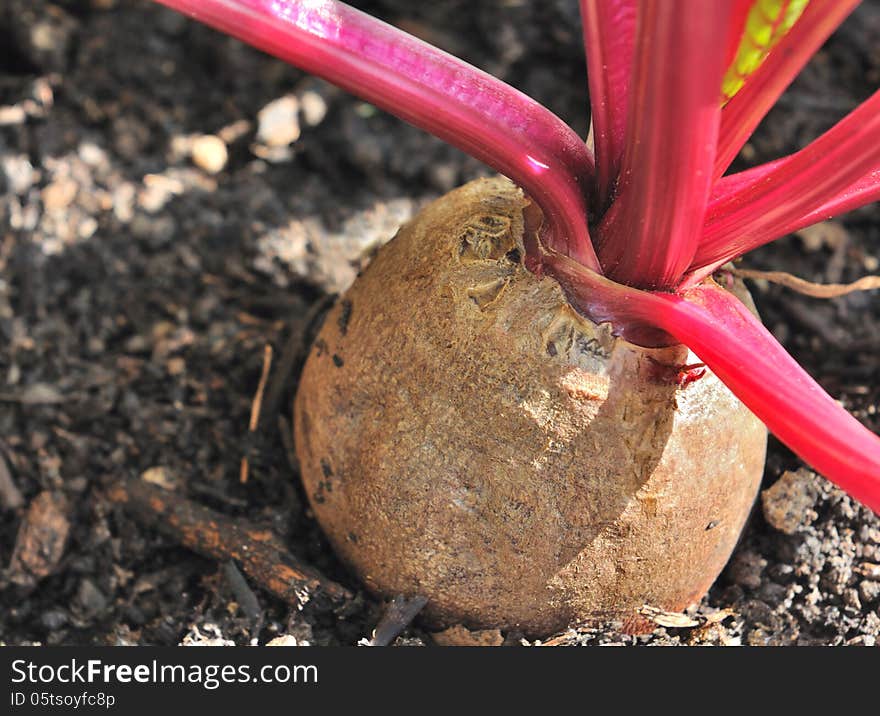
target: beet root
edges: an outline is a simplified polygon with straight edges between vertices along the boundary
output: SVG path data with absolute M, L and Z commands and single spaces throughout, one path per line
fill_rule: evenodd
M 756 496 L 765 459 L 766 429 L 709 371 L 696 380 L 683 379 L 682 368 L 699 360 L 683 346 L 647 350 L 613 337 L 609 325 L 596 325 L 572 311 L 554 280 L 532 276 L 522 265 L 524 196 L 501 178 L 475 181 L 434 202 L 387 244 L 328 315 L 307 360 L 295 404 L 295 439 L 304 484 L 316 517 L 341 558 L 376 594 L 428 597 L 425 617 L 432 626 L 500 627 L 540 637 L 574 623 L 618 619 L 636 629 L 643 604 L 677 611 L 699 599 L 719 574 L 734 547 Z

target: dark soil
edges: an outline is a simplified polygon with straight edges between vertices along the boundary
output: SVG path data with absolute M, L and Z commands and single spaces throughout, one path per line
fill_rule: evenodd
M 472 159 L 319 81 L 143 0 L 7 0 L 0 11 L 0 572 L 0 641 L 9 644 L 170 644 L 198 642 L 263 643 L 282 634 L 313 644 L 355 644 L 374 629 L 384 607 L 361 593 L 344 611 L 317 597 L 294 609 L 227 564 L 199 556 L 110 502 L 108 493 L 125 479 L 146 479 L 204 506 L 274 531 L 294 555 L 356 592 L 359 585 L 339 566 L 304 505 L 288 438 L 291 401 L 306 344 L 328 298 L 346 286 L 369 253 L 424 202 L 488 170 Z M 687 616 L 658 614 L 656 632 L 636 639 L 603 629 L 562 634 L 553 643 L 873 644 L 880 632 L 880 520 L 808 471 L 788 450 L 771 440 L 765 487 L 791 471 L 760 503 L 731 564 L 703 603 Z M 360 4 L 500 76 L 545 103 L 584 135 L 588 120 L 576 1 L 413 2 L 377 0 Z M 753 290 L 766 324 L 808 370 L 872 430 L 880 432 L 880 309 L 873 293 L 820 302 L 771 285 Z M 865 2 L 786 94 L 744 152 L 740 167 L 794 151 L 880 86 L 880 2 Z M 879 269 L 880 207 L 875 205 L 756 252 L 744 262 L 751 268 L 781 269 L 821 282 L 849 281 Z M 257 113 L 274 99 L 296 96 L 302 135 L 288 146 Z M 248 425 L 268 343 L 275 351 L 256 430 Z M 215 144 L 203 144 L 192 158 L 192 136 L 219 133 L 229 147 L 225 163 Z M 432 643 L 417 626 L 405 632 L 404 643 Z M 245 456 L 249 479 L 240 481 Z

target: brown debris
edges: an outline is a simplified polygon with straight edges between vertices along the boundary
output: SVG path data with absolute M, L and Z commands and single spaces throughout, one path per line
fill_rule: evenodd
M 12 583 L 25 587 L 33 587 L 42 579 L 51 574 L 63 556 L 70 528 L 67 516 L 67 501 L 63 494 L 46 491 L 37 495 L 30 504 L 26 515 L 19 528 L 8 572 L 8 578 Z
M 234 560 L 244 573 L 265 590 L 293 606 L 301 606 L 319 593 L 341 606 L 354 597 L 347 589 L 323 576 L 316 570 L 302 563 L 288 551 L 279 538 L 270 531 L 252 524 L 245 520 L 228 517 L 174 494 L 133 479 L 127 479 L 116 484 L 107 495 L 111 502 L 124 507 L 137 519 L 147 525 L 155 527 L 184 546 L 207 557 L 221 561 Z

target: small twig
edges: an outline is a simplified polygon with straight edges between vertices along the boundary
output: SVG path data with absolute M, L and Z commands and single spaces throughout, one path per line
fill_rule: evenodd
M 728 267 L 726 270 L 736 277 L 750 279 L 759 279 L 778 284 L 802 294 L 813 297 L 827 299 L 843 296 L 853 292 L 880 289 L 880 276 L 865 276 L 854 282 L 847 284 L 824 284 L 814 283 L 785 272 L 773 271 L 766 271 Z
M 411 597 L 397 596 L 388 604 L 382 617 L 373 632 L 372 637 L 365 645 L 372 646 L 388 646 L 404 629 L 408 627 L 427 603 L 428 599 L 422 596 Z
M 252 404 L 249 425 L 249 432 L 254 433 L 258 428 L 260 419 L 263 397 L 272 364 L 273 351 L 270 344 L 266 344 L 264 351 L 263 365 L 257 389 Z M 249 465 L 248 456 L 246 455 L 241 459 L 240 474 L 240 482 L 243 484 L 247 482 L 249 473 Z
M 224 575 L 235 597 L 247 618 L 253 621 L 257 621 L 262 615 L 262 611 L 258 599 L 237 567 L 234 561 L 228 561 L 223 566 Z
M 303 564 L 287 550 L 279 538 L 270 531 L 256 526 L 242 519 L 225 516 L 173 493 L 151 486 L 136 479 L 125 479 L 113 486 L 107 495 L 111 503 L 123 506 L 137 519 L 147 525 L 155 527 L 187 548 L 210 558 L 225 562 L 233 559 L 244 573 L 265 590 L 296 608 L 317 594 L 323 594 L 336 604 L 345 605 L 354 597 L 349 591 L 311 567 Z

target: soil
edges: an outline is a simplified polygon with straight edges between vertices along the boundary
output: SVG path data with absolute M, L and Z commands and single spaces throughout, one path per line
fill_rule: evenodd
M 264 643 L 283 635 L 286 643 L 355 644 L 371 635 L 386 607 L 367 596 L 334 558 L 304 502 L 290 443 L 290 409 L 304 352 L 323 312 L 380 243 L 425 202 L 489 170 L 470 158 L 313 78 L 148 2 L 129 0 L 7 0 L 0 12 L 0 595 L 0 643 L 93 644 Z M 686 615 L 650 613 L 657 630 L 634 638 L 607 627 L 567 632 L 548 641 L 557 644 L 874 644 L 880 631 L 880 520 L 804 467 L 789 451 L 771 439 L 764 492 L 732 561 L 706 598 Z M 413 2 L 378 0 L 356 4 L 450 50 L 536 97 L 585 135 L 588 120 L 576 1 Z M 874 431 L 878 432 L 880 309 L 872 292 L 822 302 L 758 282 L 752 289 L 767 326 L 823 386 Z M 738 169 L 793 151 L 832 124 L 880 85 L 880 2 L 871 0 L 860 7 L 794 83 L 742 153 Z M 240 562 L 202 556 L 112 499 L 113 490 L 133 479 L 273 534 L 292 559 L 312 566 L 356 594 L 343 605 L 303 592 L 297 607 L 271 593 Z M 743 262 L 751 268 L 786 270 L 813 281 L 842 282 L 879 270 L 880 208 L 876 204 L 756 251 Z M 395 643 L 435 643 L 416 621 Z M 454 633 L 437 641 L 499 643 L 500 636 Z M 274 349 L 265 382 L 261 380 L 268 345 Z M 265 389 L 254 419 L 250 415 L 261 381 Z M 418 607 L 395 604 L 396 612 L 409 615 Z M 507 633 L 506 644 L 527 643 Z

